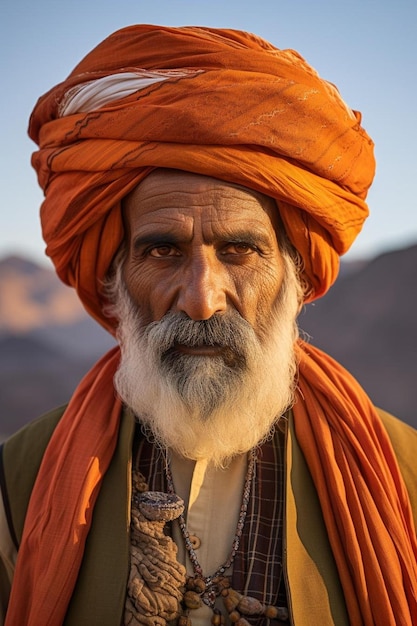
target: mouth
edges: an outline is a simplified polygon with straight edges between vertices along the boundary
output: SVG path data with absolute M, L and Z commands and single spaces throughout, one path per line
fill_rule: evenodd
M 236 368 L 236 367 L 240 368 L 244 365 L 245 361 L 244 357 L 227 346 L 213 345 L 204 344 L 193 346 L 175 343 L 173 347 L 168 351 L 167 356 L 170 354 L 172 359 L 175 354 L 194 357 L 219 358 L 220 357 L 226 367 Z
M 218 357 L 224 355 L 225 350 L 223 347 L 214 345 L 205 345 L 191 346 L 180 344 L 175 344 L 174 349 L 176 353 L 192 356 Z

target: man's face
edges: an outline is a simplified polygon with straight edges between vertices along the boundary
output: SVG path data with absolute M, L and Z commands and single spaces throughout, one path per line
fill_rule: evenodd
M 116 264 L 109 292 L 113 307 L 110 313 L 119 320 L 118 335 L 122 356 L 114 381 L 120 397 L 163 448 L 175 450 L 185 458 L 210 460 L 214 465 L 224 465 L 236 454 L 246 452 L 269 436 L 277 420 L 293 401 L 297 366 L 294 344 L 298 335 L 296 320 L 300 296 L 300 287 L 296 268 L 287 249 L 280 253 L 275 232 L 276 209 L 272 200 L 239 187 L 206 177 L 160 169 L 148 176 L 125 201 L 127 256 L 122 264 Z
M 265 332 L 283 280 L 284 270 L 276 235 L 277 211 L 274 202 L 266 196 L 205 176 L 169 170 L 155 170 L 125 200 L 125 220 L 127 232 L 127 257 L 123 273 L 128 292 L 139 310 L 144 324 L 160 320 L 168 312 L 182 312 L 192 320 L 207 320 L 216 314 L 237 311 L 253 328 L 260 338 Z M 216 347 L 203 346 L 195 347 L 177 346 L 187 354 L 206 356 L 216 355 Z

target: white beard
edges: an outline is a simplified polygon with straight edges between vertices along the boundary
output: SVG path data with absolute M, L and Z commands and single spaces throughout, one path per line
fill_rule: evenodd
M 182 314 L 168 313 L 162 320 L 143 327 L 140 314 L 131 299 L 121 277 L 121 271 L 116 271 L 115 284 L 110 287 L 115 295 L 111 313 L 119 318 L 118 338 L 121 348 L 121 362 L 115 377 L 115 387 L 122 400 L 134 413 L 155 442 L 165 449 L 172 449 L 184 457 L 195 460 L 206 459 L 215 466 L 226 466 L 233 456 L 246 452 L 265 441 L 272 433 L 277 420 L 292 404 L 296 381 L 297 363 L 294 351 L 294 344 L 298 336 L 296 320 L 299 306 L 300 288 L 295 268 L 288 258 L 286 275 L 277 303 L 261 339 L 257 337 L 253 329 L 237 312 L 223 316 L 216 316 L 207 322 L 194 322 Z M 233 335 L 232 346 L 225 357 L 214 357 L 179 355 L 173 347 L 166 358 L 166 352 L 173 341 L 195 345 L 201 336 L 202 326 L 208 326 L 204 341 L 222 345 Z M 176 329 L 180 328 L 183 322 L 186 327 L 177 340 Z M 222 333 L 223 319 L 226 326 Z

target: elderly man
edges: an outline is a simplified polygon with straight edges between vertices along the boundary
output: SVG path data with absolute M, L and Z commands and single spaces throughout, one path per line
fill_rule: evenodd
M 298 338 L 297 315 L 303 304 L 324 294 L 337 277 L 339 255 L 349 248 L 367 215 L 365 198 L 374 173 L 373 144 L 360 125 L 360 117 L 295 51 L 279 50 L 254 35 L 230 30 L 133 26 L 115 33 L 89 54 L 65 81 L 40 99 L 31 118 L 30 135 L 41 147 L 32 159 L 45 194 L 41 217 L 48 252 L 62 280 L 75 288 L 88 312 L 118 337 L 119 347 L 104 356 L 79 385 L 68 405 L 27 426 L 4 445 L 2 462 L 1 597 L 6 625 L 152 625 L 255 624 L 407 626 L 417 623 L 417 548 L 413 514 L 417 515 L 417 490 L 414 467 L 417 433 L 375 407 L 355 380 L 334 360 Z

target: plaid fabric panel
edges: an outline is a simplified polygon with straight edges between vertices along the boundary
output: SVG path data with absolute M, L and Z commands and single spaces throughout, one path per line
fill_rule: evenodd
M 284 467 L 285 433 L 277 428 L 272 440 L 266 442 L 259 450 L 256 465 L 256 472 L 252 487 L 248 511 L 240 544 L 233 566 L 232 587 L 246 595 L 255 597 L 267 605 L 287 606 L 282 563 L 284 494 Z M 244 616 L 252 624 L 260 626 L 266 619 Z

